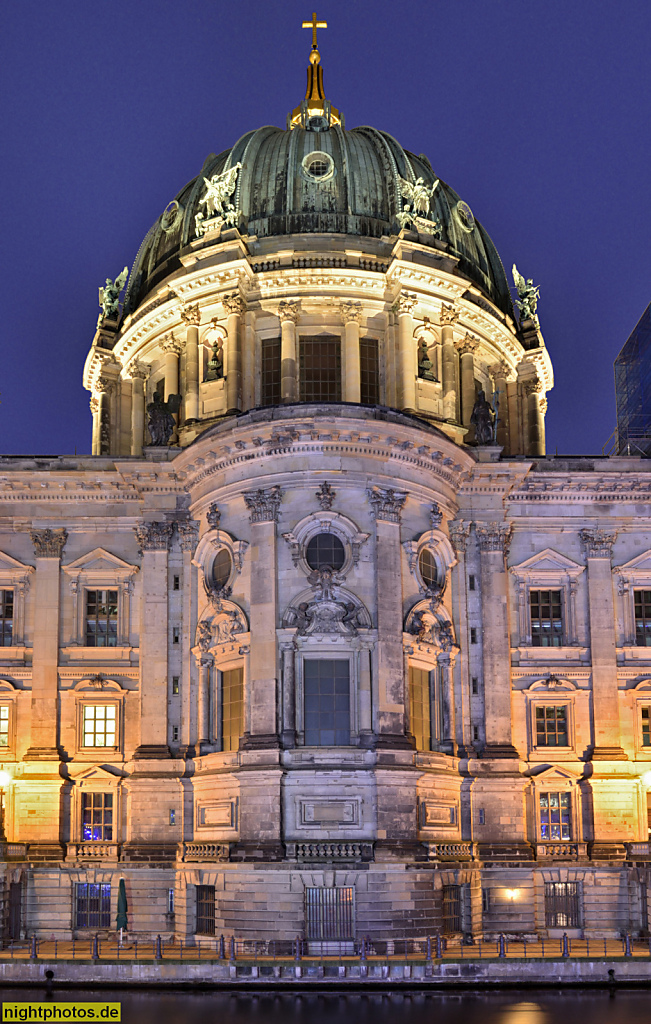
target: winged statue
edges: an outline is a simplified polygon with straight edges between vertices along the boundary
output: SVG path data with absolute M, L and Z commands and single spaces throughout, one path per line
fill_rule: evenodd
M 126 283 L 128 276 L 128 268 L 126 265 L 123 270 L 114 281 L 109 278 L 106 279 L 105 286 L 99 288 L 99 304 L 103 311 L 99 318 L 108 317 L 112 319 L 117 318 L 119 311 L 119 296 Z
M 429 188 L 422 177 L 418 177 L 415 182 L 411 182 L 399 176 L 400 190 L 402 197 L 408 201 L 402 213 L 398 214 L 397 219 L 402 227 L 414 221 L 416 217 L 428 217 L 430 210 L 430 205 L 435 191 L 439 183 L 439 178 Z
M 535 286 L 532 279 L 525 279 L 519 272 L 514 262 L 512 269 L 513 280 L 518 294 L 518 299 L 515 300 L 521 315 L 521 320 L 532 319 L 537 321 L 536 310 L 540 292 L 539 286 Z
M 238 173 L 242 163 L 238 163 L 220 174 L 213 175 L 210 179 L 203 177 L 206 189 L 198 204 L 205 207 L 205 212 L 198 213 L 195 218 L 197 234 L 204 234 L 204 220 L 216 217 L 221 218 L 223 224 L 231 225 L 235 223 L 237 215 L 236 209 L 228 200 L 235 190 Z

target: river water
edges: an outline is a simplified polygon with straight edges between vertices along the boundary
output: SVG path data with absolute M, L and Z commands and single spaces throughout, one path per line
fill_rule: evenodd
M 43 990 L 0 989 L 0 1002 L 24 1001 L 85 1002 L 103 1001 L 120 1002 L 122 1024 L 294 1024 L 651 1024 L 651 993 L 643 990 L 619 990 L 611 996 L 607 991 L 537 990 L 482 993 L 478 992 L 450 993 L 389 992 L 358 993 L 312 992 L 295 994 L 266 992 L 255 993 L 153 991 L 94 989 L 85 991 L 78 989 L 57 990 L 48 998 Z

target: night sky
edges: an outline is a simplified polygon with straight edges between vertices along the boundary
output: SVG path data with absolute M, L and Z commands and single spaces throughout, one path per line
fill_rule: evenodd
M 316 13 L 330 25 L 319 37 L 327 97 L 344 112 L 348 128 L 367 123 L 394 135 L 406 149 L 428 156 L 436 173 L 460 194 L 489 232 L 509 272 L 513 262 L 541 288 L 540 323 L 555 368 L 556 386 L 548 397 L 548 452 L 598 454 L 616 425 L 612 361 L 650 300 L 651 180 L 651 6 L 647 0 L 421 0 L 400 4 L 383 0 L 321 0 Z M 228 148 L 245 132 L 265 124 L 284 126 L 286 114 L 303 99 L 311 36 L 299 24 L 312 15 L 313 1 L 205 0 L 21 0 L 3 5 L 0 26 L 2 262 L 2 373 L 0 377 L 0 451 L 8 454 L 89 452 L 92 419 L 80 376 L 98 316 L 97 287 L 132 262 L 147 230 L 183 185 L 198 174 L 207 154 Z

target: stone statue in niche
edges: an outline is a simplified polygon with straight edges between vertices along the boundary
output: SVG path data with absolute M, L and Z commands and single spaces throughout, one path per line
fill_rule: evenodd
M 170 395 L 167 402 L 163 401 L 159 392 L 155 392 L 151 403 L 147 405 L 148 419 L 148 428 L 150 433 L 152 446 L 167 446 L 175 428 L 175 421 L 174 416 L 178 413 L 181 403 L 181 395 Z
M 204 378 L 204 382 L 209 382 L 223 379 L 223 345 L 221 339 L 217 339 L 213 345 L 211 355 L 209 360 Z
M 470 418 L 470 422 L 475 428 L 475 438 L 477 445 L 482 446 L 492 444 L 494 435 L 494 414 L 489 404 L 486 399 L 484 390 L 479 390 Z
M 418 351 L 418 377 L 423 380 L 436 381 L 436 378 L 433 372 L 433 364 L 429 358 L 427 343 L 425 339 L 421 338 Z

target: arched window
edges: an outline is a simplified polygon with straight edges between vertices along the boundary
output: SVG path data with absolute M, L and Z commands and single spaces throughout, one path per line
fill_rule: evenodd
M 335 534 L 322 532 L 317 534 L 311 538 L 307 545 L 305 557 L 310 568 L 314 570 L 323 568 L 327 566 L 337 571 L 344 565 L 345 557 L 345 548 L 341 541 Z

